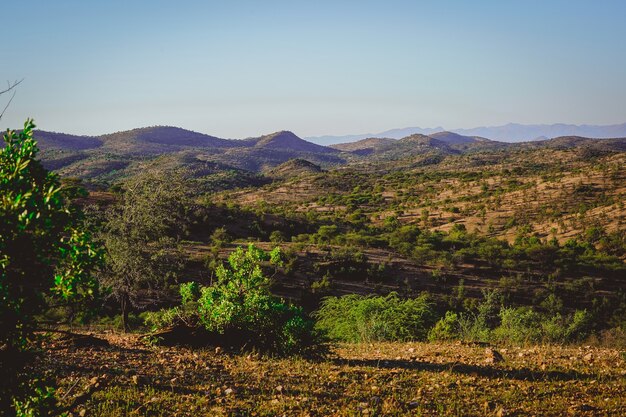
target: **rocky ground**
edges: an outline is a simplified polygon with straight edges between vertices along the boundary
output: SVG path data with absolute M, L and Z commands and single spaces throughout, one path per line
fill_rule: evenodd
M 548 346 L 520 347 L 485 346 L 477 344 L 383 343 L 335 346 L 328 357 L 322 360 L 268 358 L 252 353 L 229 352 L 219 348 L 198 349 L 152 346 L 133 334 L 98 333 L 90 337 L 62 337 L 49 344 L 49 352 L 37 366 L 52 371 L 60 386 L 58 395 L 73 415 L 88 416 L 315 416 L 492 415 L 501 416 L 626 415 L 626 352 L 589 346 L 571 347 Z

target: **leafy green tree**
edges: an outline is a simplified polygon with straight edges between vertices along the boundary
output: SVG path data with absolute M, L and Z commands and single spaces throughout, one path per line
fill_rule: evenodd
M 106 213 L 105 222 L 102 228 L 101 238 L 106 249 L 106 267 L 100 275 L 100 281 L 120 303 L 123 328 L 128 331 L 128 318 L 131 308 L 140 308 L 156 303 L 166 295 L 169 284 L 175 281 L 184 264 L 184 255 L 179 249 L 179 241 L 187 232 L 188 218 L 187 213 L 191 205 L 191 190 L 182 174 L 165 175 L 159 172 L 149 171 L 131 179 L 125 184 L 120 203 Z
M 91 274 L 99 259 L 99 251 L 92 243 L 90 235 L 84 229 L 78 209 L 72 206 L 56 175 L 47 171 L 36 158 L 38 150 L 33 134 L 34 122 L 27 120 L 22 131 L 7 131 L 3 137 L 5 145 L 0 152 L 0 373 L 0 409 L 6 409 L 10 406 L 22 410 L 29 407 L 23 405 L 31 385 L 28 377 L 24 372 L 23 354 L 29 349 L 36 323 L 34 317 L 43 311 L 50 300 L 74 302 L 96 296 L 98 289 L 97 282 Z

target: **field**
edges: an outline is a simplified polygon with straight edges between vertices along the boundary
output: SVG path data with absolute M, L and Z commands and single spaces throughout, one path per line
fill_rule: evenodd
M 60 388 L 57 394 L 74 415 L 103 416 L 313 416 L 488 415 L 503 416 L 624 415 L 626 411 L 626 351 L 588 346 L 572 347 L 551 346 L 503 347 L 455 343 L 404 343 L 342 344 L 334 346 L 325 359 L 270 358 L 248 353 L 228 352 L 218 348 L 153 347 L 142 342 L 138 334 L 94 333 L 95 338 L 60 338 L 51 343 L 49 356 L 43 359 L 43 367 L 55 373 Z M 504 357 L 500 362 L 489 350 L 494 349 Z

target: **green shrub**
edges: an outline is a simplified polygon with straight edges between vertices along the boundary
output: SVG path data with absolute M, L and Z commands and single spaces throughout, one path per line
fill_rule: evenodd
M 517 308 L 503 308 L 500 312 L 501 324 L 494 332 L 494 337 L 498 340 L 512 342 L 518 344 L 522 344 L 541 341 L 541 316 L 531 308 L 527 307 L 519 307 Z
M 216 270 L 216 282 L 210 286 L 199 286 L 195 283 L 181 284 L 180 291 L 183 304 L 179 307 L 151 314 L 146 317 L 146 323 L 153 328 L 162 328 L 181 322 L 188 326 L 200 326 L 217 337 L 213 338 L 228 346 L 245 346 L 279 354 L 307 353 L 317 346 L 320 340 L 313 328 L 313 321 L 308 318 L 300 307 L 293 306 L 272 295 L 269 290 L 271 279 L 263 272 L 262 265 L 267 262 L 277 267 L 281 265 L 279 247 L 268 253 L 250 244 L 246 252 L 240 247 L 228 257 L 228 265 L 220 264 Z
M 428 330 L 434 323 L 434 316 L 433 305 L 426 294 L 414 299 L 400 299 L 396 293 L 392 293 L 386 296 L 371 296 L 349 295 L 341 297 L 329 297 L 324 299 L 320 308 L 316 314 L 317 320 L 317 328 L 327 333 L 331 339 L 349 342 L 395 341 L 424 340 L 428 334 Z
M 176 307 L 169 309 L 164 309 L 159 311 L 153 312 L 145 312 L 140 316 L 142 316 L 144 325 L 153 331 L 160 329 L 166 328 L 174 325 L 181 320 L 180 311 L 181 313 L 180 307 Z
M 459 314 L 459 335 L 461 340 L 476 342 L 487 342 L 491 340 L 492 336 L 492 329 L 487 324 L 486 320 L 479 315 Z
M 459 338 L 460 334 L 460 328 L 459 315 L 456 313 L 451 311 L 447 311 L 444 317 L 440 319 L 428 333 L 428 340 L 431 341 L 454 340 Z
M 544 342 L 545 343 L 568 343 L 580 341 L 590 335 L 591 327 L 591 315 L 585 310 L 577 310 L 571 315 L 563 316 L 559 313 L 552 315 L 542 315 L 530 307 L 520 307 L 516 308 L 504 308 L 500 311 L 501 325 L 493 331 L 493 336 L 497 340 L 519 344 Z
M 185 305 L 192 302 L 196 302 L 200 296 L 200 288 L 196 282 L 185 283 L 180 285 L 179 291 L 182 299 L 182 304 Z

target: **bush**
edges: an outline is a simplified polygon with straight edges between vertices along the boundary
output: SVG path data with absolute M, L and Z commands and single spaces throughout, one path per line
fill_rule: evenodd
M 327 333 L 331 339 L 349 342 L 395 341 L 425 340 L 428 330 L 434 323 L 435 316 L 432 303 L 426 294 L 414 299 L 400 299 L 396 293 L 391 293 L 386 296 L 369 296 L 349 295 L 341 297 L 329 297 L 324 299 L 320 308 L 316 314 L 317 320 L 317 328 Z
M 451 311 L 447 311 L 444 317 L 440 319 L 428 333 L 428 341 L 445 341 L 458 339 L 460 335 L 460 323 L 458 314 Z
M 591 327 L 591 315 L 585 310 L 576 310 L 573 314 L 564 317 L 559 312 L 551 316 L 541 314 L 529 307 L 521 307 L 517 308 L 504 308 L 500 311 L 501 325 L 494 330 L 494 339 L 520 344 L 546 342 L 544 343 L 568 343 L 580 341 L 590 335 Z
M 275 266 L 281 265 L 279 247 L 268 253 L 250 244 L 246 252 L 240 247 L 228 257 L 228 265 L 219 265 L 215 272 L 217 280 L 214 285 L 201 287 L 194 283 L 181 284 L 180 291 L 183 305 L 146 316 L 146 323 L 154 328 L 167 327 L 180 322 L 188 326 L 200 326 L 228 346 L 244 346 L 278 354 L 308 353 L 319 344 L 320 339 L 313 328 L 313 321 L 308 318 L 300 307 L 290 305 L 270 293 L 269 288 L 272 280 L 263 272 L 262 265 L 265 261 Z
M 494 337 L 499 340 L 511 342 L 518 344 L 522 344 L 534 342 L 541 340 L 541 316 L 529 307 L 521 307 L 517 308 L 503 308 L 500 312 L 501 324 L 494 332 Z
M 54 415 L 54 388 L 46 386 L 47 382 L 36 377 L 40 370 L 26 367 L 32 362 L 32 348 L 36 346 L 36 316 L 42 314 L 49 305 L 81 307 L 98 295 L 98 285 L 91 273 L 99 264 L 101 251 L 93 242 L 78 208 L 71 203 L 73 192 L 62 187 L 57 175 L 47 171 L 36 158 L 38 153 L 37 143 L 33 137 L 35 125 L 31 120 L 27 120 L 21 132 L 6 130 L 2 138 L 4 146 L 0 148 L 0 413 L 24 415 Z

